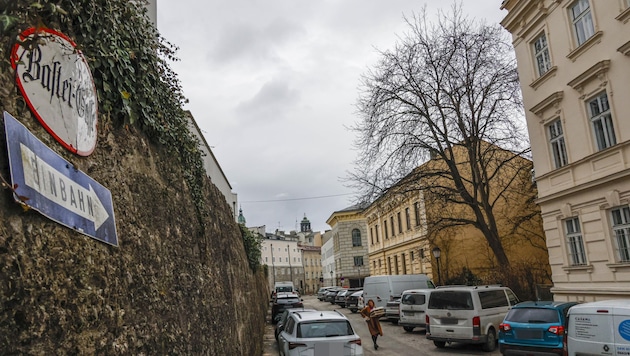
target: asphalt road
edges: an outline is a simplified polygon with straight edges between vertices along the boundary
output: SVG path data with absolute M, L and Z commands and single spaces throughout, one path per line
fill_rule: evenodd
M 479 345 L 452 344 L 443 349 L 438 349 L 434 346 L 432 341 L 426 339 L 424 329 L 417 328 L 411 333 L 403 331 L 403 328 L 386 321 L 381 322 L 384 335 L 378 339 L 379 350 L 373 350 L 372 340 L 364 321 L 358 313 L 353 313 L 349 310 L 329 303 L 317 300 L 316 296 L 304 296 L 304 307 L 319 310 L 338 310 L 347 316 L 355 330 L 361 338 L 365 356 L 378 355 L 383 356 L 392 355 L 439 355 L 443 356 L 448 355 L 455 355 L 464 356 L 473 355 L 496 356 L 500 355 L 498 349 L 492 352 L 484 352 Z M 265 340 L 264 356 L 278 355 L 278 351 L 273 332 L 274 328 L 273 324 L 268 323 L 266 331 Z

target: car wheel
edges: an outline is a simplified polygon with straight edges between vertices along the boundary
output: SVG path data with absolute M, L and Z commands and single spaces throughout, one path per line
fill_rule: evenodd
M 403 326 L 403 329 L 407 332 L 412 332 L 414 329 L 414 327 L 407 326 Z
M 357 313 L 358 309 L 351 309 L 352 314 L 353 313 Z
M 497 339 L 496 338 L 496 334 L 493 328 L 490 328 L 488 332 L 486 343 L 483 344 L 482 349 L 487 352 L 489 352 L 494 351 L 496 347 L 496 343 Z
M 444 348 L 446 344 L 446 342 L 444 341 L 438 341 L 434 340 L 433 342 L 436 347 L 439 348 Z

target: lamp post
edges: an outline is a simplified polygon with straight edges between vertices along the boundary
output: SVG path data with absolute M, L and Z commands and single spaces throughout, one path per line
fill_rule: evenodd
M 441 251 L 439 247 L 436 247 L 432 249 L 432 253 L 436 260 L 437 267 L 438 281 L 438 285 L 442 285 L 441 280 L 440 265 L 440 261 Z
M 360 265 L 356 266 L 358 267 L 358 275 L 359 283 L 359 287 L 362 287 L 361 276 L 361 267 Z
M 331 277 L 331 286 L 333 286 L 333 272 L 331 269 L 330 273 Z

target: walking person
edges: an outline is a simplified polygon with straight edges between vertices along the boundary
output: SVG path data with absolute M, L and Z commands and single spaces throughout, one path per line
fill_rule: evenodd
M 379 319 L 380 316 L 371 316 L 372 312 L 375 308 L 375 304 L 373 300 L 369 299 L 367 304 L 360 312 L 366 321 L 374 344 L 374 349 L 378 350 L 379 347 L 377 343 L 377 339 L 379 335 L 382 336 L 383 334 Z

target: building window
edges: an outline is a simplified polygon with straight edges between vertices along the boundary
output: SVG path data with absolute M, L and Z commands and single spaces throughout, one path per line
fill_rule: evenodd
M 613 230 L 616 241 L 615 241 L 618 253 L 619 262 L 630 262 L 630 208 L 626 206 L 614 209 L 611 211 L 613 224 Z
M 577 42 L 578 46 L 582 44 L 594 34 L 594 26 L 590 9 L 589 0 L 577 0 L 570 8 L 570 13 Z
M 565 220 L 566 232 L 566 237 L 569 250 L 570 264 L 573 265 L 586 265 L 586 259 L 581 231 L 579 223 L 579 219 L 577 218 L 573 218 Z
M 385 239 L 388 239 L 389 237 L 389 235 L 387 225 L 387 220 L 383 221 L 384 225 L 383 226 L 384 231 Z
M 536 65 L 538 72 L 538 76 L 541 76 L 547 72 L 551 67 L 551 62 L 548 45 L 545 32 L 543 32 L 533 43 L 534 54 L 535 58 Z
M 558 119 L 552 122 L 548 127 L 549 138 L 554 161 L 556 168 L 560 168 L 568 163 L 566 148 L 561 121 L 562 120 Z
M 354 259 L 354 266 L 363 266 L 363 256 L 355 256 Z
M 408 207 L 406 208 L 405 209 L 405 215 L 407 231 L 411 229 L 411 224 L 410 211 Z
M 415 222 L 416 226 L 420 226 L 420 215 L 419 202 L 415 202 L 414 204 L 414 208 Z
M 379 243 L 379 229 L 378 225 L 375 225 L 375 231 L 376 243 Z
M 397 214 L 398 230 L 399 233 L 402 233 L 403 230 L 402 225 L 401 213 L 399 211 Z
M 361 235 L 361 233 L 359 229 L 353 229 L 352 232 L 352 245 L 353 247 L 362 246 Z
M 370 231 L 370 236 L 371 244 L 374 245 L 374 238 L 373 229 L 371 226 Z
M 605 92 L 592 99 L 588 102 L 588 106 L 597 146 L 598 150 L 603 150 L 616 144 L 615 134 L 609 105 L 606 92 Z
M 410 260 L 413 261 L 414 259 L 414 251 L 410 251 Z
M 395 230 L 394 221 L 394 217 L 392 216 L 390 216 L 391 235 L 393 238 L 395 235 Z

